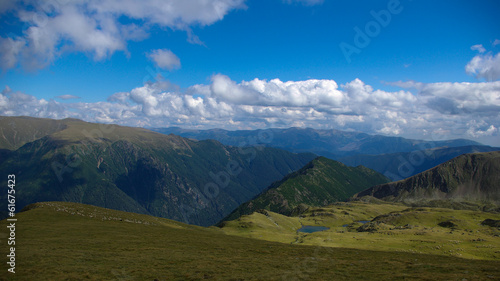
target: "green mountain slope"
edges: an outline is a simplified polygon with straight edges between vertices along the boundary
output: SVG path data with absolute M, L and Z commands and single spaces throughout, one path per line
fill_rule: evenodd
M 463 154 L 482 152 L 488 152 L 500 150 L 498 147 L 482 146 L 472 146 L 450 147 L 436 149 L 418 150 L 410 152 L 404 152 L 375 155 L 355 155 L 338 159 L 338 161 L 350 166 L 355 166 L 362 165 L 385 175 L 394 181 L 404 179 L 434 167 Z
M 500 151 L 491 152 L 467 154 L 459 156 L 436 167 L 404 180 L 376 186 L 370 188 L 355 195 L 359 197 L 369 195 L 378 198 L 394 201 L 407 201 L 432 200 L 449 199 L 469 201 L 483 201 L 487 202 L 500 203 Z
M 66 122 L 72 121 L 71 119 L 55 120 L 42 118 L 24 117 L 25 116 L 17 117 L 6 117 L 0 116 L 0 149 L 13 150 L 17 149 L 23 145 L 64 129 L 67 128 Z
M 10 151 L 0 165 L 0 170 L 4 175 L 15 174 L 18 183 L 17 198 L 17 206 L 21 207 L 34 202 L 55 200 L 85 203 L 110 208 L 159 216 L 200 225 L 212 225 L 227 215 L 242 203 L 252 198 L 273 182 L 298 169 L 315 157 L 313 154 L 296 154 L 273 148 L 251 147 L 241 148 L 227 147 L 215 141 L 195 141 L 172 135 L 164 135 L 144 129 L 88 123 L 78 120 L 66 120 L 58 121 L 37 119 L 32 127 L 39 126 L 45 121 L 63 128 L 24 145 L 14 151 Z M 1 193 L 0 198 L 0 206 L 3 217 L 6 217 L 6 193 Z M 13 118 L 9 123 L 19 129 L 18 121 L 25 119 Z
M 218 228 L 204 228 L 150 216 L 128 213 L 81 204 L 62 202 L 45 202 L 30 206 L 29 210 L 17 214 L 15 265 L 15 275 L 6 271 L 10 267 L 5 261 L 10 250 L 7 246 L 0 247 L 0 255 L 4 257 L 4 262 L 0 263 L 0 280 L 206 280 L 292 280 L 296 278 L 311 280 L 401 280 L 410 278 L 417 280 L 498 280 L 499 261 L 474 260 L 443 256 L 409 253 L 295 245 L 271 242 L 228 235 Z M 7 221 L 2 220 L 0 226 L 6 232 Z M 1 239 L 2 244 L 7 245 L 5 237 Z
M 377 172 L 361 166 L 355 167 L 349 167 L 339 162 L 323 157 L 318 157 L 299 170 L 287 176 L 282 180 L 273 184 L 264 192 L 252 200 L 243 204 L 224 220 L 232 220 L 244 215 L 250 214 L 259 209 L 264 209 L 287 215 L 291 214 L 299 205 L 316 206 L 324 206 L 329 204 L 347 199 L 356 193 L 370 186 L 382 183 L 388 182 L 387 178 Z

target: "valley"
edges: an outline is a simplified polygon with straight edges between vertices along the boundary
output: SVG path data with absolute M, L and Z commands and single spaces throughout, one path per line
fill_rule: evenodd
M 300 215 L 290 217 L 264 210 L 260 210 L 247 216 L 243 216 L 236 220 L 222 223 L 222 231 L 228 234 L 289 244 L 312 245 L 316 246 L 349 248 L 382 251 L 413 253 L 419 253 L 475 259 L 492 260 L 500 261 L 500 228 L 485 225 L 484 221 L 488 219 L 500 221 L 500 214 L 477 211 L 422 207 L 418 208 L 412 208 L 404 205 L 363 198 L 367 201 L 357 201 L 343 202 L 319 208 L 310 208 Z M 311 226 L 321 226 L 329 229 L 312 233 L 297 232 L 304 225 Z

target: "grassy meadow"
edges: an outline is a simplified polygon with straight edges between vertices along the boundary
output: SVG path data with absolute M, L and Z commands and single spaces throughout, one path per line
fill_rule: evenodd
M 480 224 L 486 219 L 500 220 L 500 214 L 468 210 L 455 210 L 443 208 L 410 208 L 402 204 L 382 203 L 369 203 L 358 201 L 354 201 L 321 208 L 311 208 L 300 216 L 294 217 L 289 217 L 267 211 L 256 212 L 248 216 L 244 216 L 237 220 L 226 222 L 222 229 L 225 233 L 240 236 L 292 244 L 312 245 L 414 253 L 419 253 L 475 259 L 492 260 L 500 261 L 500 229 Z M 312 233 L 296 232 L 303 225 L 330 227 L 329 230 Z
M 16 235 L 16 274 L 7 273 L 7 264 L 3 261 L 0 266 L 2 280 L 347 280 L 351 279 L 380 280 L 486 280 L 497 279 L 500 275 L 498 271 L 500 264 L 498 260 L 474 260 L 448 256 L 419 254 L 415 253 L 366 250 L 338 247 L 325 247 L 306 245 L 300 243 L 286 244 L 225 234 L 223 230 L 214 227 L 208 228 L 193 226 L 155 217 L 106 209 L 76 203 L 47 202 L 31 205 L 29 210 L 17 214 Z M 6 257 L 6 240 L 1 237 L 0 255 Z M 0 225 L 5 229 L 5 219 Z

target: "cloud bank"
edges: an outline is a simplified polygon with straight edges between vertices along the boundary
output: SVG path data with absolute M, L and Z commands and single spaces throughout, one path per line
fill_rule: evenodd
M 391 92 L 375 89 L 359 79 L 340 85 L 333 80 L 321 80 L 313 79 L 301 81 L 262 80 L 258 79 L 237 82 L 222 74 L 212 76 L 210 84 L 194 85 L 184 91 L 177 90 L 167 81 L 151 82 L 127 92 L 116 93 L 103 102 L 93 103 L 63 103 L 53 100 L 36 99 L 35 97 L 6 88 L 0 95 L 0 115 L 26 115 L 39 117 L 58 118 L 72 117 L 95 122 L 114 123 L 131 126 L 152 127 L 178 126 L 196 128 L 252 129 L 274 127 L 289 127 L 293 126 L 362 131 L 369 133 L 431 139 L 499 137 L 500 123 L 500 81 L 472 83 L 421 83 L 410 81 L 392 83 L 403 88 L 399 91 Z

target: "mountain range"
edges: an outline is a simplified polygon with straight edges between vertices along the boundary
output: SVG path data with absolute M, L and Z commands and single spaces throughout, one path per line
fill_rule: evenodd
M 201 130 L 183 129 L 176 127 L 169 128 L 154 128 L 155 131 L 167 134 L 174 134 L 197 140 L 214 139 L 224 144 L 234 146 L 259 145 L 281 148 L 293 152 L 310 152 L 336 160 L 350 166 L 362 165 L 383 174 L 392 180 L 399 180 L 412 176 L 442 163 L 464 153 L 484 152 L 500 150 L 500 147 L 486 146 L 474 141 L 462 139 L 439 141 L 431 141 L 408 139 L 400 137 L 393 137 L 335 130 L 324 130 L 308 128 L 271 129 L 255 130 L 245 130 L 231 131 L 219 129 Z
M 69 201 L 158 216 L 204 226 L 212 225 L 224 218 L 232 219 L 259 209 L 267 209 L 284 214 L 291 214 L 301 206 L 321 206 L 344 200 L 358 192 L 358 196 L 366 195 L 399 201 L 463 197 L 500 202 L 498 190 L 498 166 L 495 152 L 480 154 L 468 154 L 439 165 L 453 156 L 469 152 L 488 151 L 495 149 L 464 140 L 429 142 L 345 132 L 294 128 L 250 131 L 230 131 L 218 130 L 198 131 L 238 145 L 225 145 L 215 140 L 199 140 L 137 128 L 89 123 L 75 119 L 56 120 L 25 117 L 0 117 L 0 170 L 7 174 L 14 174 L 18 179 L 17 208 L 40 201 Z M 272 147 L 273 145 L 295 151 L 318 151 L 318 147 L 344 153 L 343 160 L 354 167 L 307 152 L 298 153 Z M 407 181 L 388 183 L 388 178 L 376 172 L 391 176 L 409 177 Z M 6 194 L 0 194 L 1 217 L 6 217 Z M 387 153 L 378 155 L 356 154 L 363 152 L 382 152 Z M 411 175 L 435 166 L 440 165 L 417 175 Z M 427 146 L 427 150 L 411 150 Z
M 230 147 L 213 140 L 197 141 L 183 138 L 179 136 L 161 134 L 146 129 L 89 123 L 74 119 L 54 120 L 23 117 L 1 117 L 0 122 L 0 147 L 4 156 L 0 162 L 0 170 L 6 174 L 14 174 L 18 180 L 17 199 L 17 208 L 40 201 L 66 201 L 90 204 L 103 207 L 158 216 L 200 225 L 211 225 L 223 218 L 240 205 L 258 194 L 273 182 L 302 167 L 317 156 L 310 153 L 297 154 L 275 148 L 253 147 Z M 6 217 L 6 193 L 0 195 L 2 216 Z
M 284 129 L 241 130 L 231 131 L 220 129 L 198 130 L 188 129 L 184 129 L 177 127 L 169 128 L 151 128 L 155 131 L 166 134 L 175 134 L 188 138 L 200 140 L 211 139 L 217 140 L 226 145 L 237 146 L 244 146 L 256 144 L 285 149 L 294 152 L 310 152 L 336 160 L 342 157 L 361 154 L 368 155 L 372 155 L 414 151 L 435 148 L 468 146 L 473 145 L 479 146 L 483 145 L 474 141 L 464 139 L 460 139 L 440 141 L 427 141 L 377 135 L 370 135 L 365 133 L 341 131 L 333 129 L 327 130 L 307 128 L 299 128 L 295 127 Z
M 368 147 L 352 150 L 343 157 L 356 163 L 363 162 L 401 175 L 401 169 L 391 170 L 398 165 L 417 170 L 434 164 L 438 165 L 395 183 L 379 172 L 361 165 L 355 167 L 311 153 L 297 153 L 270 146 L 276 138 L 272 131 L 255 131 L 238 145 L 225 145 L 215 140 L 195 140 L 171 134 L 167 135 L 145 129 L 89 123 L 75 119 L 54 120 L 23 117 L 0 117 L 0 170 L 5 175 L 15 175 L 17 229 L 8 229 L 18 237 L 16 249 L 2 247 L 0 255 L 15 254 L 18 272 L 12 280 L 29 280 L 28 275 L 37 276 L 38 280 L 70 279 L 219 280 L 286 280 L 299 276 L 309 280 L 352 279 L 386 280 L 388 271 L 394 279 L 414 278 L 426 280 L 444 279 L 491 280 L 498 277 L 500 205 L 500 151 L 469 153 L 491 148 L 474 145 L 452 147 L 463 143 L 459 140 L 446 142 L 450 147 L 430 147 L 437 144 L 415 141 L 413 146 L 428 149 L 411 151 L 411 141 L 399 139 L 400 148 L 381 147 L 380 151 L 409 150 L 376 155 L 353 155 L 374 144 L 367 138 Z M 0 210 L 7 210 L 7 192 L 0 194 Z M 2 227 L 13 225 L 10 221 L 1 220 Z M 306 133 L 300 142 L 306 143 L 310 136 Z M 222 220 L 218 227 L 199 227 L 212 225 Z M 0 269 L 7 270 L 9 264 L 4 262 Z M 455 154 L 462 154 L 450 160 L 444 160 Z

